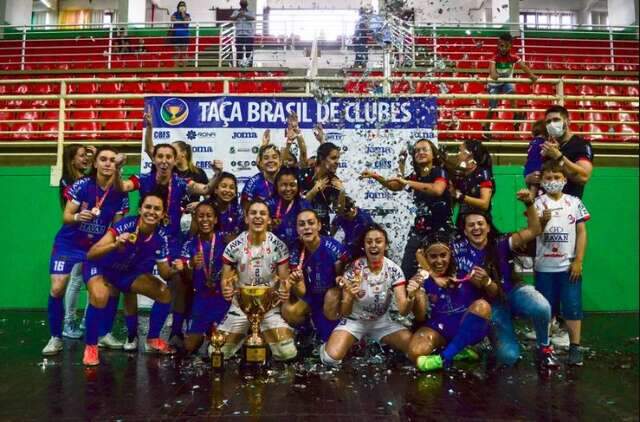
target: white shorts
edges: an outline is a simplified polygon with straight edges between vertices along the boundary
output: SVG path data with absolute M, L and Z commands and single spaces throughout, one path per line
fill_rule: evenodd
M 219 328 L 221 330 L 229 333 L 246 334 L 248 333 L 250 327 L 250 323 L 242 310 L 236 305 L 232 303 Z M 260 325 L 260 331 L 263 332 L 269 330 L 280 328 L 286 328 L 293 331 L 293 330 L 282 317 L 279 307 L 275 307 L 266 313 Z
M 362 337 L 366 335 L 373 338 L 375 341 L 379 341 L 386 336 L 407 328 L 397 322 L 391 320 L 388 315 L 375 320 L 358 320 L 347 318 L 343 318 L 333 331 L 344 331 L 348 332 L 352 335 L 359 341 Z

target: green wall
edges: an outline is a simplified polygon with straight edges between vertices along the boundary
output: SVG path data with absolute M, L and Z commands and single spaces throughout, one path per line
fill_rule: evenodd
M 583 302 L 585 310 L 598 311 L 637 311 L 639 307 L 638 235 L 639 205 L 638 168 L 596 168 L 586 191 L 584 201 L 593 218 L 588 224 L 588 245 L 584 268 Z M 49 167 L 0 167 L 0 197 L 5 198 L 4 214 L 0 220 L 1 233 L 5 236 L 4 250 L 0 257 L 0 267 L 4 269 L 4 277 L 0 285 L 0 308 L 44 308 L 49 287 L 48 270 L 48 261 L 53 238 L 60 225 L 61 212 L 58 203 L 58 188 L 49 187 Z M 523 208 L 513 200 L 515 193 L 522 185 L 521 167 L 516 166 L 498 166 L 495 170 L 497 182 L 497 191 L 494 204 L 496 225 L 503 231 L 512 230 L 524 224 Z M 137 196 L 131 195 L 132 209 L 137 203 Z M 136 168 L 127 168 L 128 172 L 133 173 Z

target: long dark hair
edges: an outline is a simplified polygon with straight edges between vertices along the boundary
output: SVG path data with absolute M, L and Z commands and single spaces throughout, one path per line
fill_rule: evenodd
M 279 197 L 279 194 L 277 189 L 278 183 L 282 177 L 289 175 L 294 177 L 297 182 L 297 171 L 295 168 L 291 167 L 282 167 L 276 175 L 274 180 L 275 190 L 275 195 Z M 298 191 L 295 197 L 299 197 L 300 190 L 299 186 L 297 187 Z
M 489 232 L 487 236 L 487 244 L 485 247 L 485 254 L 484 261 L 482 266 L 491 278 L 499 284 L 502 279 L 502 275 L 500 270 L 498 250 L 497 249 L 497 241 L 503 234 L 498 230 L 494 224 L 490 214 L 476 209 L 472 209 L 465 211 L 459 213 L 457 220 L 456 225 L 462 237 L 466 237 L 464 233 L 466 221 L 466 218 L 471 215 L 478 215 L 483 217 L 489 227 Z
M 386 248 L 384 254 L 386 258 L 388 252 L 390 243 L 388 235 L 386 231 L 382 225 L 374 223 L 367 227 L 365 231 L 360 235 L 355 243 L 354 253 L 350 260 L 350 264 L 354 262 L 366 255 L 364 246 L 365 242 L 365 238 L 368 233 L 372 231 L 378 231 L 382 233 L 385 239 Z
M 231 173 L 223 171 L 217 176 L 212 185 L 211 198 L 212 201 L 217 203 L 220 201 L 215 192 L 222 180 L 227 179 L 231 179 L 234 183 L 235 187 L 235 191 L 236 191 L 234 200 L 231 202 L 237 201 L 238 195 L 238 186 L 237 179 L 235 175 Z
M 425 255 L 430 246 L 437 244 L 442 244 L 448 247 L 450 251 L 450 257 L 449 264 L 445 272 L 445 276 L 451 277 L 456 276 L 457 268 L 453 254 L 453 249 L 452 245 L 453 241 L 453 236 L 449 233 L 443 230 L 439 230 L 428 233 L 425 237 L 422 245 L 422 249 Z
M 73 167 L 73 161 L 76 155 L 80 149 L 85 149 L 85 146 L 78 144 L 71 144 L 64 149 L 63 158 L 62 179 L 71 184 L 76 181 L 85 176 L 81 171 L 79 171 Z
M 493 177 L 492 164 L 492 159 L 490 154 L 488 150 L 481 141 L 477 140 L 465 140 L 464 143 L 465 148 L 470 152 L 476 164 L 479 168 L 488 170 L 489 174 Z

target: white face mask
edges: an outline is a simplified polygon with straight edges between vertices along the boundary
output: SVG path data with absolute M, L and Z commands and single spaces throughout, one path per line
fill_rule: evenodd
M 562 137 L 565 133 L 565 126 L 563 121 L 553 121 L 546 125 L 546 127 L 548 134 L 554 138 L 558 138 Z
M 549 193 L 553 194 L 562 192 L 566 184 L 566 181 L 544 181 L 541 183 L 541 187 L 548 193 Z

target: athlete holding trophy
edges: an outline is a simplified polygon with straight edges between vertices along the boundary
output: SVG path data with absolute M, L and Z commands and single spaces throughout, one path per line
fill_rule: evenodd
M 262 200 L 254 200 L 249 204 L 245 218 L 248 229 L 227 245 L 223 255 L 222 291 L 224 298 L 233 302 L 219 329 L 227 338 L 222 350 L 225 358 L 231 357 L 241 348 L 250 325 L 253 331 L 244 349 L 243 359 L 246 365 L 261 367 L 267 360 L 265 342 L 269 347 L 275 360 L 285 361 L 296 358 L 297 350 L 294 343 L 294 332 L 281 316 L 279 302 L 287 302 L 291 293 L 301 298 L 305 293 L 304 282 L 292 283 L 289 279 L 288 263 L 289 255 L 286 245 L 268 230 L 271 219 L 267 205 Z

